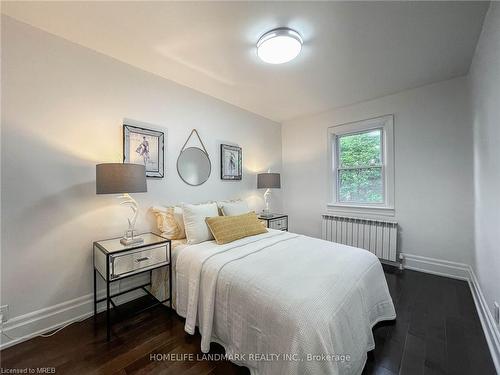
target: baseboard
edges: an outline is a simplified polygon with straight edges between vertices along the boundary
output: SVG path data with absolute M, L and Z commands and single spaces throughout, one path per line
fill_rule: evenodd
M 500 333 L 499 328 L 496 324 L 483 294 L 478 280 L 471 266 L 469 267 L 470 273 L 470 279 L 468 280 L 471 290 L 481 323 L 495 366 L 497 373 L 500 374 Z
M 58 328 L 69 323 L 79 321 L 91 316 L 93 313 L 93 295 L 87 295 L 69 301 L 17 317 L 10 320 L 3 324 L 3 330 L 9 337 L 2 334 L 1 340 L 0 349 L 4 349 L 30 339 L 34 337 Z
M 468 281 L 470 278 L 470 267 L 466 264 L 432 258 L 409 254 L 403 254 L 403 262 L 404 268 L 431 274 L 453 278 Z
M 44 333 L 52 331 L 67 324 L 83 320 L 93 315 L 93 294 L 89 294 L 77 298 L 13 318 L 4 323 L 2 330 L 8 337 L 2 334 L 0 340 L 0 350 L 4 349 L 30 339 Z M 147 277 L 137 277 L 123 280 L 121 285 L 115 284 L 111 289 L 111 294 L 116 293 L 119 289 L 124 290 L 128 289 L 136 285 L 144 283 Z M 119 304 L 126 303 L 138 297 L 142 293 L 139 291 L 135 291 L 113 299 Z M 97 298 L 101 298 L 105 296 L 105 290 L 99 290 Z M 105 309 L 105 304 L 101 303 L 98 307 L 99 313 Z
M 463 280 L 468 282 L 489 348 L 497 373 L 500 373 L 500 334 L 498 326 L 496 324 L 482 292 L 479 282 L 471 266 L 466 264 L 413 255 L 414 254 L 403 254 L 404 258 L 404 268 L 421 272 L 442 276 Z

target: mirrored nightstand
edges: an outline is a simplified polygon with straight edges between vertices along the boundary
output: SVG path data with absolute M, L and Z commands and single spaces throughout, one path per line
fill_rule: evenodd
M 118 310 L 118 307 L 113 300 L 114 298 L 139 289 L 145 292 L 146 294 L 155 299 L 154 303 L 140 310 L 141 312 L 167 302 L 172 306 L 171 271 L 171 245 L 170 240 L 153 233 L 145 233 L 138 236 L 143 238 L 143 242 L 139 244 L 134 244 L 126 246 L 121 243 L 120 238 L 98 241 L 94 242 L 93 247 L 94 282 L 94 317 L 96 316 L 98 303 L 102 302 L 106 302 L 106 310 L 107 340 L 109 341 L 111 333 L 111 328 L 110 309 L 111 305 Z M 162 267 L 168 267 L 169 283 L 169 297 L 161 301 L 157 299 L 147 288 L 152 286 L 152 270 L 156 269 Z M 113 282 L 146 272 L 149 273 L 149 282 L 134 287 L 111 295 L 110 292 L 110 286 Z M 99 274 L 106 283 L 106 297 L 99 299 L 97 297 L 97 274 Z
M 265 216 L 259 215 L 258 218 L 267 228 L 285 231 L 288 231 L 288 215 L 284 214 L 270 214 L 269 216 Z

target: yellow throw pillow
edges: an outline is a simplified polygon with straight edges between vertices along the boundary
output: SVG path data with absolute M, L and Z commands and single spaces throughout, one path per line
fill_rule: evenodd
M 259 234 L 266 233 L 267 229 L 262 224 L 254 212 L 233 216 L 229 216 L 207 217 L 205 220 L 215 239 L 218 244 L 224 244 L 232 242 L 239 239 Z

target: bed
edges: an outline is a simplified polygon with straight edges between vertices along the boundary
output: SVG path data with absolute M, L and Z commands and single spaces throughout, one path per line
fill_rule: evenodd
M 193 245 L 176 242 L 172 252 L 173 274 L 174 306 L 178 314 L 186 319 L 185 331 L 193 335 L 197 326 L 202 337 L 201 350 L 205 353 L 209 351 L 211 342 L 217 342 L 225 348 L 227 358 L 237 364 L 247 366 L 252 374 L 361 374 L 368 352 L 374 348 L 372 328 L 377 322 L 395 319 L 396 315 L 380 262 L 373 254 L 363 250 L 301 235 L 270 229 L 267 233 L 241 239 L 225 245 L 218 245 L 212 240 Z

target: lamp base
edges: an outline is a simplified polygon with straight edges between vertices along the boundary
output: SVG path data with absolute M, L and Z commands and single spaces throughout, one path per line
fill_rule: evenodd
M 274 216 L 274 214 L 270 212 L 268 211 L 270 210 L 263 210 L 260 214 L 261 217 L 266 218 L 270 218 Z
M 135 237 L 134 234 L 135 231 L 132 229 L 130 229 L 126 231 L 124 236 L 120 239 L 120 243 L 126 246 L 134 244 L 139 244 L 144 242 L 143 238 L 141 237 Z
M 143 238 L 138 237 L 130 238 L 129 238 L 124 237 L 120 239 L 120 243 L 126 246 L 128 246 L 134 244 L 139 244 L 144 242 Z

